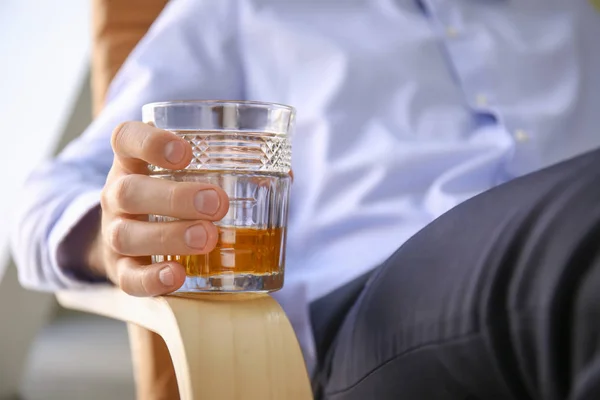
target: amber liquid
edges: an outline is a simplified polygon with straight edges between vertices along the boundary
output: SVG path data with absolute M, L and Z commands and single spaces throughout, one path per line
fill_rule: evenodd
M 219 237 L 218 242 L 214 250 L 207 254 L 199 255 L 190 255 L 180 256 L 176 255 L 166 256 L 166 260 L 179 262 L 185 267 L 188 276 L 209 276 L 220 275 L 225 273 L 263 275 L 278 274 L 282 264 L 281 253 L 283 245 L 283 228 L 258 229 L 254 228 L 228 227 L 219 227 Z

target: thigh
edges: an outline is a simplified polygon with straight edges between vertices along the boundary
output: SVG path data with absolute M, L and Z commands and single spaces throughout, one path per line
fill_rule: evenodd
M 600 318 L 590 319 L 588 314 L 598 312 L 595 304 L 600 304 L 600 280 L 597 256 L 600 242 L 600 151 L 590 153 L 513 181 L 471 199 L 442 216 L 405 243 L 371 278 L 342 325 L 325 366 L 325 397 L 329 399 L 488 399 L 567 398 L 584 363 L 584 354 L 598 344 Z M 582 335 L 591 342 L 582 347 L 573 342 Z
M 343 322 L 346 316 L 356 301 L 373 271 L 369 271 L 334 291 L 321 298 L 316 300 L 309 305 L 311 323 L 315 344 L 318 365 L 323 365 L 328 350 L 336 337 Z M 320 376 L 315 376 L 315 379 L 319 380 Z

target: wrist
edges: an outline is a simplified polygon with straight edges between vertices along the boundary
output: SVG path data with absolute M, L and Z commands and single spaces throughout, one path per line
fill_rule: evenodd
M 93 282 L 101 282 L 106 280 L 106 277 L 101 248 L 100 227 L 101 215 L 99 205 L 88 211 L 64 238 L 59 246 L 57 253 L 57 261 L 60 268 L 79 280 Z
M 100 225 L 98 222 L 98 226 L 94 230 L 94 235 L 86 250 L 84 266 L 85 264 L 88 273 L 97 278 L 107 279 L 107 277 L 104 259 L 104 252 L 102 246 L 102 241 Z

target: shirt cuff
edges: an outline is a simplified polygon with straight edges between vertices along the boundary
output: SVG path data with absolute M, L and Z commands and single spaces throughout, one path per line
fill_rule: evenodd
M 100 215 L 99 207 L 101 189 L 85 192 L 76 197 L 66 209 L 54 227 L 49 237 L 50 265 L 61 286 L 71 288 L 84 288 L 96 283 L 107 283 L 106 279 L 93 276 L 85 267 L 77 255 L 83 254 L 93 235 L 98 226 Z

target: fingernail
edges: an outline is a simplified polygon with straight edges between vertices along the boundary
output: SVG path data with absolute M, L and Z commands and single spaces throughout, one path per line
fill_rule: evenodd
M 200 225 L 195 225 L 190 227 L 186 230 L 184 239 L 186 244 L 191 248 L 199 249 L 203 249 L 206 245 L 207 241 L 207 234 L 206 230 L 203 225 L 199 224 Z
M 197 211 L 204 214 L 213 215 L 217 212 L 220 206 L 220 199 L 216 191 L 211 189 L 206 190 L 201 190 L 195 195 L 194 204 Z
M 177 140 L 169 141 L 165 146 L 164 151 L 165 157 L 170 163 L 175 164 L 180 163 L 185 155 L 185 146 L 181 141 Z
M 172 270 L 170 266 L 167 266 L 160 270 L 159 275 L 159 279 L 163 285 L 169 287 L 173 285 L 174 283 L 174 276 Z

